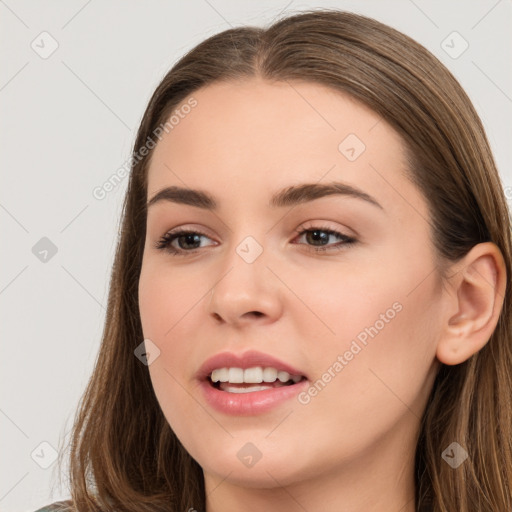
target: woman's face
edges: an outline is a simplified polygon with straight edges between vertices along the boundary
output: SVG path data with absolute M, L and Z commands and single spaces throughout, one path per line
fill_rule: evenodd
M 153 387 L 164 414 L 182 444 L 204 470 L 207 482 L 271 488 L 344 473 L 396 474 L 412 463 L 420 419 L 437 370 L 436 343 L 443 294 L 430 243 L 427 204 L 419 191 L 403 175 L 407 165 L 400 136 L 375 113 L 338 92 L 310 83 L 271 83 L 253 79 L 241 82 L 220 83 L 201 89 L 181 103 L 195 106 L 176 110 L 181 113 L 154 149 L 148 173 L 148 201 L 167 187 L 177 187 L 148 206 L 147 231 L 139 289 L 139 304 L 144 336 L 161 351 L 149 366 Z M 277 385 L 276 373 L 287 370 L 300 382 Z M 212 369 L 235 368 L 214 373 L 213 378 L 232 381 L 214 385 L 208 380 Z M 214 199 L 208 201 L 182 189 L 194 189 Z M 155 248 L 170 231 L 168 248 Z M 179 230 L 193 233 L 170 238 Z M 239 383 L 242 376 L 253 383 Z

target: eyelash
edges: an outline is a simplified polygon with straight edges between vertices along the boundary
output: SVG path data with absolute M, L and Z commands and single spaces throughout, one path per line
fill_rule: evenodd
M 353 245 L 358 241 L 354 238 L 343 234 L 339 232 L 326 227 L 317 226 L 306 229 L 299 228 L 295 231 L 300 236 L 307 233 L 317 231 L 323 232 L 329 235 L 334 235 L 342 239 L 341 243 L 337 245 L 324 247 L 317 247 L 309 245 L 309 249 L 317 253 L 329 251 L 335 251 L 344 249 Z M 182 236 L 191 234 L 203 236 L 209 238 L 207 235 L 199 231 L 187 230 L 180 230 L 173 232 L 167 232 L 155 245 L 155 249 L 164 250 L 175 256 L 184 256 L 188 254 L 192 254 L 198 251 L 198 249 L 189 250 L 177 249 L 171 245 L 174 240 Z

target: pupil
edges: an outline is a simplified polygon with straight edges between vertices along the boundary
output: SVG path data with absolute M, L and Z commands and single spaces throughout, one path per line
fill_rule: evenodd
M 196 239 L 195 242 L 197 243 L 199 236 L 196 234 L 185 234 L 187 235 L 183 235 L 179 238 L 186 240 L 185 244 L 186 246 L 189 242 L 193 244 L 194 243 L 194 239 Z
M 323 231 L 316 230 L 309 232 L 309 235 L 313 235 L 312 236 L 313 241 L 320 241 L 324 240 L 326 242 L 328 241 L 328 237 L 329 235 Z

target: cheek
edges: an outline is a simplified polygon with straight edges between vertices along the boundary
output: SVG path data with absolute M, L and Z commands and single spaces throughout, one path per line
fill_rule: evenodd
M 432 289 L 425 285 L 422 289 L 409 295 L 410 289 L 404 286 L 402 292 L 398 286 L 394 292 L 373 297 L 370 304 L 355 304 L 347 302 L 346 314 L 336 325 L 343 334 L 328 350 L 328 356 L 323 358 L 323 365 L 316 374 L 319 390 L 315 407 L 328 410 L 354 434 L 364 430 L 370 439 L 394 425 L 403 415 L 413 421 L 420 419 L 433 382 L 438 327 L 435 321 L 437 303 Z
M 362 273 L 331 274 L 327 289 L 322 292 L 318 286 L 313 288 L 308 296 L 321 317 L 334 333 L 330 333 L 316 343 L 321 343 L 322 351 L 315 352 L 314 375 L 318 381 L 318 403 L 327 408 L 342 397 L 344 422 L 352 418 L 370 418 L 377 410 L 381 411 L 383 423 L 408 408 L 403 404 L 411 404 L 417 415 L 421 417 L 423 400 L 427 397 L 425 384 L 430 384 L 432 366 L 435 362 L 436 343 L 439 333 L 439 327 L 437 323 L 439 303 L 438 290 L 432 277 L 424 279 L 426 267 L 407 265 L 402 262 L 383 261 L 380 266 L 367 267 Z M 311 332 L 311 327 L 303 332 Z
M 196 360 L 194 354 L 195 346 L 194 339 L 198 308 L 204 307 L 203 300 L 207 287 L 203 279 L 203 292 L 199 286 L 200 279 L 188 274 L 186 280 L 183 273 L 147 267 L 142 269 L 139 284 L 139 308 L 144 338 L 152 341 L 160 349 L 159 357 L 148 367 L 159 402 L 173 400 L 181 401 L 185 398 L 180 390 L 183 384 L 188 384 L 192 377 L 192 361 Z M 164 412 L 171 409 L 164 408 Z
M 292 285 L 296 295 L 304 299 L 309 311 L 302 306 L 302 313 L 294 318 L 304 322 L 303 327 L 310 337 L 315 331 L 322 334 L 318 342 L 330 353 L 338 354 L 350 349 L 351 341 L 358 336 L 362 344 L 369 338 L 368 329 L 377 322 L 380 331 L 396 316 L 399 305 L 392 306 L 399 300 L 399 283 L 394 279 L 386 279 L 381 268 L 371 268 L 354 265 L 324 265 L 317 269 L 310 271 L 305 279 L 293 278 Z M 385 314 L 385 323 L 379 318 Z
M 175 336 L 175 332 L 187 322 L 187 316 L 197 314 L 192 310 L 201 307 L 205 294 L 208 290 L 207 283 L 196 273 L 186 272 L 154 265 L 152 266 L 148 263 L 147 267 L 143 267 L 139 281 L 139 307 L 144 337 L 159 339 L 165 345 Z

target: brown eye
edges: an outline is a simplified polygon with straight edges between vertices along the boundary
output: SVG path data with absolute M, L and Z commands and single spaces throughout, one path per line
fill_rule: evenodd
M 307 229 L 298 230 L 299 238 L 304 234 L 308 246 L 314 251 L 318 252 L 330 250 L 338 250 L 344 247 L 350 246 L 357 242 L 355 238 L 345 235 L 344 234 L 329 228 L 321 227 L 312 227 Z M 328 245 L 330 237 L 335 237 L 339 239 L 339 243 L 332 245 Z
M 155 248 L 165 250 L 175 255 L 183 255 L 187 253 L 195 253 L 200 246 L 201 238 L 202 237 L 210 238 L 206 235 L 198 231 L 182 230 L 167 233 L 156 243 Z M 178 242 L 178 247 L 172 245 L 175 240 Z

